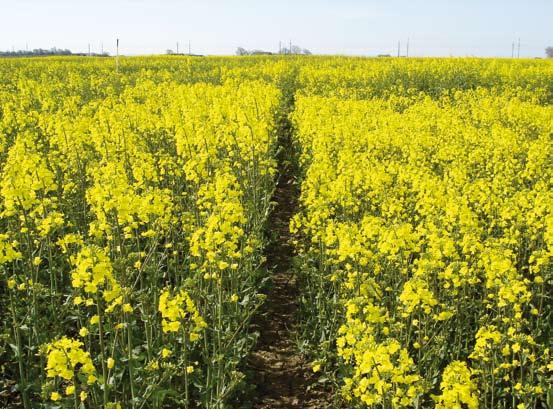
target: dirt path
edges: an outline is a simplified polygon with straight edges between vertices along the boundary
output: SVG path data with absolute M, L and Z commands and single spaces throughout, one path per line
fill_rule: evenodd
M 272 282 L 266 293 L 267 299 L 253 322 L 253 330 L 260 332 L 260 338 L 250 357 L 248 365 L 255 375 L 252 381 L 256 385 L 255 397 L 252 407 L 256 409 L 283 408 L 318 408 L 322 409 L 326 407 L 324 393 L 310 386 L 316 381 L 310 366 L 297 350 L 296 335 L 298 328 L 297 314 L 299 290 L 292 269 L 293 248 L 290 242 L 289 222 L 296 210 L 298 199 L 298 190 L 292 158 L 293 152 L 291 144 L 291 127 L 287 119 L 283 119 L 279 131 L 281 151 L 278 156 L 279 168 L 279 180 L 272 200 L 277 203 L 269 218 L 268 229 L 272 239 L 266 251 L 267 266 L 272 272 Z

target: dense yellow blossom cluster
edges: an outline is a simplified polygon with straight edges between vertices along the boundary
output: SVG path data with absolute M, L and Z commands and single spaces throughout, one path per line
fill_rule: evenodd
M 159 298 L 159 310 L 163 319 L 162 324 L 163 332 L 178 332 L 183 322 L 187 328 L 185 330 L 190 341 L 194 342 L 199 339 L 199 332 L 207 325 L 200 315 L 193 301 L 185 291 L 182 290 L 173 296 L 167 291 L 163 291 Z
M 458 361 L 452 361 L 444 370 L 440 387 L 442 394 L 436 398 L 436 409 L 459 409 L 466 407 L 469 409 L 477 409 L 479 406 L 477 392 L 477 387 L 471 378 L 471 372 L 467 367 L 466 363 Z
M 62 338 L 51 343 L 47 348 L 48 359 L 46 368 L 48 377 L 53 377 L 58 376 L 69 381 L 73 380 L 76 371 L 89 376 L 94 375 L 95 369 L 90 358 L 90 354 L 82 349 L 83 343 L 77 340 L 73 340 L 63 336 Z M 94 379 L 90 377 L 91 383 L 94 383 Z
M 83 343 L 77 340 L 63 337 L 47 345 L 46 349 L 47 357 L 47 361 L 46 370 L 48 378 L 60 378 L 68 383 L 65 388 L 65 395 L 72 397 L 71 395 L 77 396 L 78 388 L 82 389 L 79 393 L 79 400 L 84 401 L 88 395 L 86 391 L 87 386 L 94 385 L 97 381 L 96 370 L 94 366 L 89 352 L 83 350 Z M 50 393 L 50 399 L 54 401 L 61 400 L 62 394 L 55 390 Z

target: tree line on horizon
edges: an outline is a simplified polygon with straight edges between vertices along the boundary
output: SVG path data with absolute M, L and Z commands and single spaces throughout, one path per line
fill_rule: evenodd
M 43 49 L 41 48 L 30 50 L 0 51 L 0 57 L 16 57 L 39 56 L 71 56 L 69 55 L 78 56 L 109 56 L 109 53 L 105 52 L 101 53 L 74 53 L 68 49 L 61 49 L 54 47 L 50 49 Z
M 54 47 L 50 49 L 44 49 L 40 48 L 31 50 L 0 51 L 0 57 L 15 57 L 38 56 L 67 56 L 71 55 L 80 56 L 84 56 L 88 55 L 93 56 L 109 56 L 109 53 L 105 52 L 101 53 L 74 53 L 68 49 L 59 49 Z M 239 56 L 256 55 L 280 55 L 284 54 L 303 55 L 309 55 L 313 54 L 310 50 L 294 45 L 288 48 L 287 47 L 281 48 L 279 52 L 274 52 L 256 49 L 248 50 L 242 47 L 237 47 L 235 54 Z M 545 48 L 545 52 L 546 58 L 553 58 L 553 45 Z M 173 54 L 173 50 L 167 50 L 167 54 Z
M 238 47 L 235 52 L 237 56 L 258 55 L 281 55 L 286 54 L 286 55 L 290 54 L 295 55 L 310 55 L 313 53 L 309 49 L 303 48 L 296 45 L 292 45 L 289 47 L 284 47 L 279 50 L 279 52 L 274 52 L 256 49 L 248 50 L 242 47 Z

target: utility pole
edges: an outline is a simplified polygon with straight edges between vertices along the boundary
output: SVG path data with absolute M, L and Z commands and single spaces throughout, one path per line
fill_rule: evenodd
M 406 50 L 406 57 L 409 57 L 409 44 L 410 40 L 408 37 L 407 41 Z
M 520 38 L 518 38 L 518 45 L 517 54 L 517 58 L 520 58 L 520 46 L 521 46 L 520 42 Z
M 103 56 L 104 53 L 103 42 L 101 42 L 101 53 Z
M 188 54 L 191 55 L 191 42 L 189 39 L 188 46 Z
M 292 55 L 292 42 L 290 39 L 289 44 L 289 54 Z
M 397 57 L 400 57 L 400 41 L 398 41 L 398 46 Z
M 282 45 L 280 40 L 279 42 L 279 54 L 283 53 L 282 52 Z
M 514 40 L 512 43 L 512 49 L 511 58 L 514 58 L 515 44 Z
M 177 42 L 176 45 L 176 53 L 178 56 L 179 52 L 179 42 Z
M 117 37 L 116 44 L 116 72 L 120 71 L 119 70 L 119 40 Z
M 91 47 L 89 42 L 88 47 L 88 55 L 90 58 L 91 54 Z

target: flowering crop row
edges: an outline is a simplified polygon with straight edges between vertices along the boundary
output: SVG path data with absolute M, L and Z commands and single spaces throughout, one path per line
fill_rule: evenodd
M 416 95 L 420 92 L 434 97 L 438 97 L 456 90 L 469 90 L 479 87 L 492 89 L 513 94 L 524 94 L 526 98 L 541 102 L 549 103 L 553 102 L 553 67 L 548 60 L 521 60 L 458 58 L 428 58 L 392 59 L 388 58 L 370 59 L 336 57 L 316 59 L 306 64 L 300 64 L 301 68 L 299 78 L 301 94 L 306 95 L 365 98 L 380 97 L 390 99 L 399 99 Z
M 552 306 L 553 274 L 553 106 L 536 104 L 526 94 L 491 88 L 442 92 L 440 96 L 417 93 L 395 97 L 355 99 L 355 85 L 328 96 L 298 96 L 293 116 L 302 172 L 300 211 L 291 222 L 291 231 L 297 235 L 296 245 L 301 274 L 306 332 L 318 350 L 314 368 L 334 375 L 346 402 L 354 407 L 519 408 L 550 408 L 553 381 Z
M 159 59 L 129 61 L 118 74 L 102 60 L 5 61 L 0 69 L 8 75 L 0 95 L 0 353 L 2 386 L 9 403 L 19 402 L 29 408 L 41 401 L 47 407 L 127 408 L 160 407 L 223 407 L 243 378 L 239 365 L 255 339 L 247 331 L 250 317 L 263 300 L 258 292 L 262 274 L 263 228 L 274 186 L 276 138 L 273 123 L 281 92 L 267 82 L 226 80 L 214 85 L 186 67 L 173 74 L 169 69 L 174 62 Z

